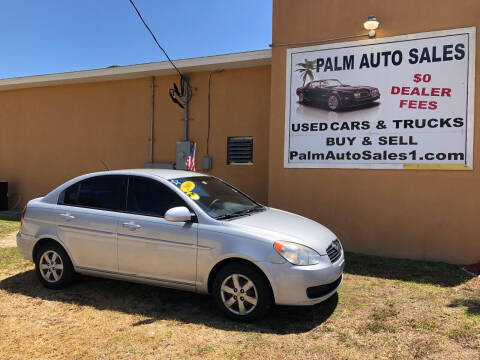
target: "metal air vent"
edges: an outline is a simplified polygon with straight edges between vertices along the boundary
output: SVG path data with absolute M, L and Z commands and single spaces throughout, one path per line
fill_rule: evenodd
M 242 164 L 253 164 L 253 137 L 227 137 L 227 164 L 231 165 Z

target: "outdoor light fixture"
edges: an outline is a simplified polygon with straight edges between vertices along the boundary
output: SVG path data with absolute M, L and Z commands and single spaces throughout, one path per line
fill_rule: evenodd
M 315 44 L 319 43 L 335 41 L 340 40 L 358 38 L 362 38 L 368 35 L 372 40 L 376 35 L 376 29 L 378 29 L 380 23 L 375 15 L 370 15 L 363 24 L 364 28 L 369 32 L 366 35 L 363 31 L 361 34 L 349 35 L 344 36 L 327 38 L 321 39 L 304 41 L 284 42 L 273 43 L 268 46 L 272 47 L 298 45 L 302 44 L 303 45 Z
M 376 36 L 376 31 L 375 31 L 378 27 L 379 26 L 379 22 L 375 16 L 371 14 L 363 24 L 365 29 L 369 31 L 368 35 L 369 35 L 370 38 L 372 38 Z

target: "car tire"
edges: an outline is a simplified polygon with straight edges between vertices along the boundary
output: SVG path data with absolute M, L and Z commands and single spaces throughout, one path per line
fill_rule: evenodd
M 305 98 L 303 93 L 300 93 L 299 96 L 299 103 L 303 104 L 304 102 L 305 104 Z
M 73 266 L 68 255 L 62 247 L 55 243 L 51 242 L 44 245 L 36 252 L 35 265 L 35 271 L 41 283 L 46 287 L 52 289 L 61 289 L 71 284 L 73 278 L 74 272 Z
M 330 95 L 327 101 L 327 105 L 329 109 L 329 110 L 334 111 L 338 110 L 340 107 L 340 101 L 339 97 L 335 95 Z
M 262 318 L 269 310 L 273 302 L 272 292 L 267 280 L 264 275 L 252 266 L 241 263 L 233 263 L 227 265 L 221 269 L 215 278 L 213 286 L 213 294 L 214 300 L 218 308 L 228 317 L 237 321 L 250 322 Z

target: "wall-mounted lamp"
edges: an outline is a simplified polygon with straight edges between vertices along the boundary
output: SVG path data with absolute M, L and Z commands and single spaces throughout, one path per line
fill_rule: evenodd
M 343 36 L 337 37 L 327 38 L 316 40 L 285 42 L 273 43 L 268 46 L 272 47 L 298 45 L 302 44 L 303 45 L 315 44 L 319 43 L 328 42 L 346 39 L 361 38 L 366 36 L 367 34 L 363 33 L 362 34 L 350 35 Z M 364 28 L 368 30 L 368 36 L 373 39 L 376 35 L 376 30 L 379 26 L 380 22 L 378 20 L 374 15 L 370 15 L 367 19 L 363 24 Z
M 378 27 L 379 26 L 379 22 L 375 16 L 371 14 L 363 24 L 365 29 L 369 31 L 368 35 L 369 35 L 370 38 L 372 38 L 376 36 L 376 31 L 375 31 Z

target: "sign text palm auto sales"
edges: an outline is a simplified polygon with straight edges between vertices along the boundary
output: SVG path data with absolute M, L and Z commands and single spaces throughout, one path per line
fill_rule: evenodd
M 465 58 L 465 43 L 458 43 L 456 44 L 444 44 L 440 50 L 435 45 L 431 48 L 425 46 L 423 49 L 411 48 L 408 52 L 408 62 L 413 65 L 418 64 L 436 62 L 461 60 Z M 371 53 L 363 53 L 358 68 L 376 68 L 380 66 L 388 67 L 389 66 L 395 67 L 401 65 L 404 58 L 402 50 L 395 50 L 393 51 L 387 51 Z M 316 72 L 351 70 L 355 69 L 355 55 L 344 55 L 340 61 L 337 55 L 333 59 L 329 57 L 316 59 Z M 392 86 L 391 93 L 393 94 L 427 96 L 451 96 L 451 88 L 434 88 L 399 86 Z M 415 100 L 408 100 L 402 99 L 400 102 L 400 107 L 418 108 L 435 110 L 437 107 L 437 101 Z M 431 74 L 415 74 L 413 82 L 417 83 L 422 81 L 427 83 L 431 81 Z
M 332 48 L 325 46 L 291 49 L 287 50 L 287 79 L 285 161 L 285 167 L 346 167 L 369 168 L 402 168 L 406 165 L 432 164 L 444 168 L 456 164 L 471 168 L 473 147 L 473 101 L 468 102 L 469 86 L 473 86 L 472 57 L 475 53 L 472 28 L 455 31 L 421 34 L 377 40 L 374 44 L 364 42 L 337 44 Z

